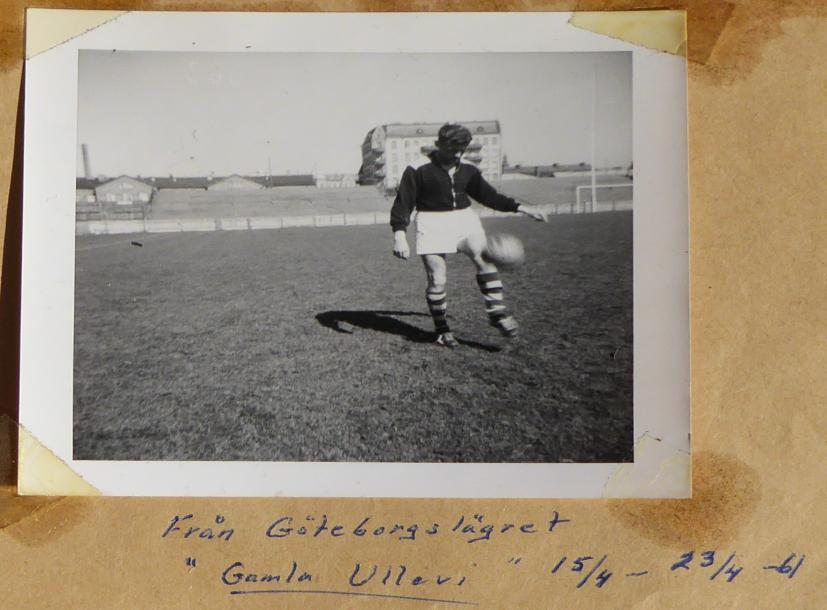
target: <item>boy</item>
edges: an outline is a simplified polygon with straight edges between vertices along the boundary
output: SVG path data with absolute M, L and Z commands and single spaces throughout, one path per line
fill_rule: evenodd
M 516 336 L 519 325 L 503 303 L 503 291 L 497 267 L 485 257 L 486 236 L 480 220 L 470 206 L 469 196 L 484 205 L 497 210 L 524 214 L 538 221 L 546 221 L 546 217 L 534 207 L 520 203 L 499 193 L 484 180 L 479 169 L 472 165 L 461 163 L 461 158 L 472 139 L 470 131 L 462 125 L 446 123 L 439 129 L 436 150 L 429 155 L 430 162 L 416 169 L 409 166 L 404 171 L 391 212 L 391 226 L 394 233 L 394 255 L 405 260 L 411 255 L 405 233 L 413 210 L 417 210 L 416 224 L 417 228 L 416 249 L 423 261 L 427 276 L 426 300 L 435 325 L 438 344 L 451 348 L 459 346 L 446 320 L 447 304 L 446 282 L 447 278 L 446 253 L 462 252 L 472 260 L 477 270 L 477 281 L 483 296 L 490 324 L 507 337 Z

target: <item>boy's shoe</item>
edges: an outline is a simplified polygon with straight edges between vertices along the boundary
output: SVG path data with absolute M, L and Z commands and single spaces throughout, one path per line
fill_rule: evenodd
M 459 347 L 459 342 L 456 340 L 451 332 L 442 333 L 437 336 L 436 343 L 442 346 L 447 347 L 452 349 Z
M 509 338 L 514 337 L 519 333 L 519 324 L 513 316 L 509 315 L 494 321 L 490 322 L 492 326 L 499 330 L 502 335 Z

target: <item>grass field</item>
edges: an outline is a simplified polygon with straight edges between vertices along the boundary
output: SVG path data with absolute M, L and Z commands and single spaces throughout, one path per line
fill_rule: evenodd
M 471 264 L 457 254 L 449 259 L 449 315 L 463 346 L 453 351 L 435 346 L 424 300 L 424 273 L 418 260 L 403 262 L 391 257 L 391 231 L 384 226 L 84 237 L 77 238 L 74 388 L 74 459 L 482 462 L 599 462 L 632 460 L 632 214 L 620 212 L 555 217 L 546 225 L 522 219 L 487 219 L 487 231 L 516 233 L 526 244 L 527 264 L 503 276 L 507 298 L 523 327 L 523 334 L 509 343 L 487 325 Z

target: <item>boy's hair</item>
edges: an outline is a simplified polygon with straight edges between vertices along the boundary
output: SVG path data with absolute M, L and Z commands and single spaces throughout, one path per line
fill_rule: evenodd
M 466 147 L 470 144 L 472 137 L 471 132 L 465 127 L 459 124 L 446 123 L 439 129 L 438 134 L 437 144 L 449 144 Z

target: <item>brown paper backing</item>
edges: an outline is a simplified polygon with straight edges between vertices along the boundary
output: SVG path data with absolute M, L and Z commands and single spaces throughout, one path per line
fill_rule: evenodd
M 124 10 L 340 11 L 482 10 L 486 11 L 686 9 L 688 21 L 690 173 L 693 496 L 690 500 L 642 501 L 547 501 L 328 499 L 150 499 L 17 497 L 15 484 L 22 180 L 22 70 L 24 54 L 24 2 L 6 0 L 0 20 L 0 183 L 9 195 L 0 215 L 3 255 L 0 300 L 0 408 L 5 416 L 0 427 L 0 552 L 6 570 L 0 588 L 3 607 L 170 607 L 318 608 L 457 607 L 444 602 L 326 595 L 230 596 L 219 575 L 232 561 L 243 561 L 249 571 L 285 572 L 293 560 L 318 576 L 313 588 L 344 590 L 354 564 L 405 565 L 414 573 L 467 576 L 462 588 L 394 588 L 392 594 L 477 603 L 486 608 L 824 607 L 826 523 L 823 514 L 827 452 L 827 216 L 824 205 L 824 161 L 827 157 L 827 70 L 827 7 L 818 0 L 787 2 L 765 0 L 660 2 L 633 1 L 526 2 L 185 2 L 39 1 L 37 7 Z M 353 525 L 368 514 L 380 522 L 454 523 L 459 515 L 481 514 L 497 523 L 546 523 L 555 511 L 572 520 L 550 534 L 507 537 L 472 545 L 449 535 L 409 542 L 380 538 L 267 539 L 263 532 L 280 515 L 329 517 Z M 714 580 L 695 563 L 692 571 L 669 570 L 682 552 L 716 550 L 720 561 L 734 551 L 744 570 L 733 582 Z M 603 588 L 575 586 L 580 574 L 549 573 L 562 556 L 605 556 L 614 576 Z M 236 531 L 230 542 L 160 537 L 172 516 L 190 514 L 205 528 L 220 516 Z M 794 580 L 762 567 L 782 561 L 793 552 L 807 557 Z

